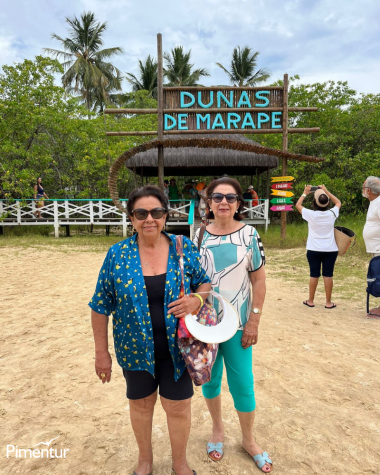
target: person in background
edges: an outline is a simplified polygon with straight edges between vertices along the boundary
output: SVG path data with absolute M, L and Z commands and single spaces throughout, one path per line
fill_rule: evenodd
M 38 177 L 37 180 L 36 184 L 34 187 L 34 199 L 36 200 L 36 204 L 37 210 L 33 215 L 37 218 L 42 218 L 41 211 L 40 211 L 44 206 L 44 199 L 49 199 L 44 190 L 41 177 Z
M 246 193 L 248 197 L 248 193 L 249 194 L 251 198 L 250 198 L 252 201 L 252 207 L 257 206 L 258 206 L 259 202 L 258 194 L 256 192 L 253 187 L 253 185 L 249 185 L 246 192 L 243 196 L 245 197 Z
M 207 203 L 206 185 L 204 182 L 201 182 L 196 185 L 196 189 L 199 196 L 198 209 L 199 216 L 203 224 L 204 222 L 205 224 Z
M 166 197 L 168 198 L 169 196 L 169 191 L 168 186 L 169 188 L 169 182 L 168 180 L 164 180 L 164 190 L 163 190 Z
M 194 199 L 195 205 L 194 211 L 195 215 L 195 218 L 198 219 L 200 218 L 199 213 L 199 208 L 198 210 L 199 202 L 199 197 L 198 192 L 196 188 L 196 184 L 197 184 L 195 180 L 191 181 L 192 187 L 189 191 L 190 196 L 193 201 Z
M 111 379 L 112 363 L 108 340 L 108 322 L 111 315 L 116 357 L 126 381 L 131 423 L 139 450 L 139 456 L 134 475 L 151 475 L 153 466 L 152 433 L 153 414 L 158 394 L 166 416 L 171 447 L 172 465 L 176 475 L 192 475 L 196 473 L 187 466 L 186 448 L 191 426 L 191 399 L 193 395 L 192 381 L 186 367 L 177 342 L 177 319 L 198 311 L 201 305 L 200 300 L 191 292 L 208 293 L 211 287 L 210 280 L 201 266 L 198 250 L 188 238 L 184 237 L 184 275 L 185 296 L 179 299 L 181 287 L 179 256 L 176 249 L 176 236 L 164 232 L 168 211 L 168 200 L 157 186 L 146 186 L 134 190 L 129 197 L 127 205 L 128 214 L 135 231 L 134 235 L 112 246 L 107 253 L 97 281 L 95 292 L 90 302 L 92 323 L 95 345 L 95 373 L 102 383 L 109 383 Z
M 258 342 L 258 329 L 264 302 L 266 289 L 265 278 L 265 256 L 260 237 L 255 228 L 243 223 L 244 202 L 240 184 L 234 179 L 225 177 L 211 182 L 206 190 L 207 202 L 207 218 L 214 221 L 205 228 L 200 248 L 201 263 L 211 280 L 213 289 L 229 301 L 234 307 L 239 317 L 239 329 L 231 339 L 220 344 L 216 360 L 212 369 L 211 381 L 201 386 L 213 423 L 212 433 L 207 445 L 208 458 L 218 463 L 223 457 L 224 441 L 224 427 L 221 398 L 223 369 L 225 365 L 228 384 L 239 419 L 242 436 L 242 446 L 250 455 L 260 470 L 266 474 L 272 471 L 272 461 L 267 453 L 257 443 L 253 434 L 256 404 L 255 400 L 253 371 L 252 367 L 253 347 Z M 193 242 L 198 246 L 200 235 L 198 229 Z M 219 314 L 219 305 L 214 301 L 215 308 Z M 217 473 L 223 473 L 222 467 Z
M 168 187 L 168 192 L 169 200 L 179 200 L 179 191 L 176 182 L 175 178 L 171 178 L 170 181 L 170 183 Z M 178 206 L 178 202 L 174 202 L 176 203 L 173 203 L 173 207 L 177 207 Z
M 370 203 L 367 213 L 366 222 L 363 231 L 363 237 L 366 247 L 366 251 L 371 254 L 371 257 L 380 256 L 380 178 L 369 176 L 365 181 L 362 188 L 363 197 L 367 198 L 370 202 Z M 377 318 L 376 315 L 380 318 L 380 306 L 370 310 L 371 315 L 367 314 L 367 318 Z
M 183 188 L 182 191 L 182 195 L 186 200 L 190 200 L 191 198 L 190 193 L 191 187 L 192 189 L 192 184 L 191 182 L 187 182 Z
M 309 307 L 314 307 L 314 299 L 316 290 L 321 272 L 321 265 L 325 289 L 326 297 L 325 309 L 332 309 L 336 307 L 335 303 L 331 301 L 333 285 L 333 273 L 335 264 L 338 254 L 338 249 L 334 235 L 334 224 L 339 215 L 339 211 L 341 207 L 341 201 L 328 191 L 324 185 L 320 185 L 314 195 L 313 206 L 314 210 L 309 210 L 303 206 L 304 198 L 311 193 L 311 185 L 307 185 L 296 204 L 296 208 L 301 214 L 303 219 L 308 222 L 307 257 L 310 270 L 309 293 L 309 298 L 302 303 Z M 329 210 L 330 199 L 335 206 Z

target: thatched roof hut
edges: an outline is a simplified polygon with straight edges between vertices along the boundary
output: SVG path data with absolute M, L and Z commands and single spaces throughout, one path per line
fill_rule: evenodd
M 174 148 L 169 146 L 164 148 L 164 164 L 166 176 L 210 176 L 227 174 L 232 175 L 254 175 L 262 173 L 278 166 L 278 157 L 262 153 L 254 153 L 250 151 L 220 148 L 206 148 L 195 146 Z M 158 155 L 155 147 L 135 155 L 127 161 L 126 166 L 140 175 L 147 177 L 154 177 L 158 175 Z M 243 148 L 245 144 L 261 146 L 243 135 L 231 134 L 207 134 L 201 135 L 189 134 L 185 136 L 181 135 L 164 136 L 164 142 L 185 139 L 228 139 L 236 143 Z

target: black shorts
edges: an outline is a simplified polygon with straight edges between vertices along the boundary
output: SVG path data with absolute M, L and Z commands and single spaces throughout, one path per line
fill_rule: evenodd
M 333 273 L 336 260 L 338 255 L 338 251 L 330 252 L 323 252 L 319 251 L 307 250 L 307 258 L 309 263 L 310 271 L 310 277 L 318 278 L 321 274 L 321 264 L 322 266 L 322 275 L 325 277 L 333 277 Z
M 160 396 L 170 400 L 184 400 L 193 397 L 193 386 L 192 381 L 187 369 L 176 382 L 174 378 L 174 366 L 171 357 L 156 359 L 155 366 L 155 378 L 147 371 L 134 371 L 123 369 L 123 374 L 126 380 L 127 386 L 127 390 L 126 394 L 128 399 L 135 400 L 144 398 L 149 396 L 155 392 L 158 387 Z

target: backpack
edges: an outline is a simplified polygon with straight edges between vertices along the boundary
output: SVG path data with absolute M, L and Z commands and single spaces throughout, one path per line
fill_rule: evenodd
M 366 290 L 367 292 L 367 314 L 369 314 L 369 299 L 370 295 L 374 297 L 380 298 L 380 256 L 375 256 L 377 257 L 372 258 L 369 264 L 367 275 L 367 282 L 368 286 Z

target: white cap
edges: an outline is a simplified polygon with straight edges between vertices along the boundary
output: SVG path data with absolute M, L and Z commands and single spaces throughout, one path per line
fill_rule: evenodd
M 253 185 L 249 185 L 248 188 L 249 189 L 253 189 Z

